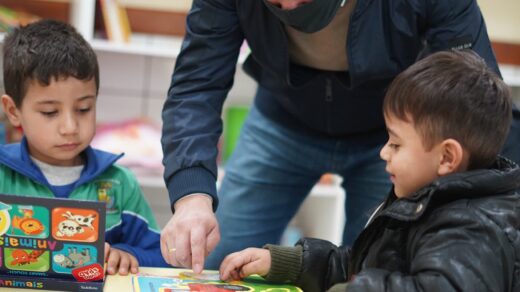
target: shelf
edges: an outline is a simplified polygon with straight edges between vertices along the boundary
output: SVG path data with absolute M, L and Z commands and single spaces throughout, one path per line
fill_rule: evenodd
M 179 54 L 181 48 L 183 37 L 165 36 L 159 35 L 137 34 L 133 33 L 132 36 L 131 42 L 127 43 L 119 43 L 103 39 L 95 38 L 89 41 L 93 49 L 98 52 L 105 52 L 126 54 L 130 54 L 140 56 L 157 57 L 170 58 L 175 59 Z M 238 64 L 242 64 L 246 59 L 249 50 L 245 46 L 239 56 Z M 6 33 L 0 32 L 0 43 L 3 42 Z
M 109 52 L 131 54 L 144 56 L 157 57 L 171 58 L 175 59 L 179 55 L 182 44 L 183 38 L 181 37 L 157 35 L 141 34 L 133 33 L 129 43 L 118 43 L 103 39 L 98 39 L 96 38 L 90 41 L 91 44 L 94 50 L 102 52 Z M 237 64 L 242 64 L 247 57 L 249 50 L 245 42 L 240 52 Z
M 106 52 L 128 54 L 143 56 L 171 58 L 175 59 L 179 54 L 182 43 L 182 37 L 156 35 L 140 34 L 133 33 L 131 43 L 118 43 L 102 39 L 96 38 L 90 41 L 93 49 L 99 52 Z M 520 87 L 520 66 L 505 64 L 499 64 L 500 69 L 505 82 L 509 85 L 515 87 Z M 242 64 L 248 55 L 249 49 L 243 47 L 239 57 L 238 64 Z M 6 33 L 0 33 L 0 42 L 2 42 Z
M 513 87 L 520 87 L 520 66 L 508 65 L 499 65 L 503 78 L 506 84 Z
M 153 35 L 137 34 L 133 34 L 132 39 L 130 43 L 117 43 L 103 39 L 92 39 L 90 42 L 94 50 L 102 52 L 109 52 L 130 54 L 155 57 L 176 58 L 179 54 L 182 43 L 182 37 L 174 37 Z

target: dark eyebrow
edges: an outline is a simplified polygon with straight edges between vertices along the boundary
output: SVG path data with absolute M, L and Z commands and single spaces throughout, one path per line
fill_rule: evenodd
M 57 104 L 58 102 L 54 100 L 49 100 L 47 101 L 40 101 L 36 103 L 40 105 L 47 104 Z
M 47 101 L 42 101 L 36 103 L 38 104 L 58 104 L 59 102 L 55 100 L 45 100 Z M 89 99 L 95 99 L 95 96 L 93 95 L 88 95 L 79 98 L 78 101 L 81 101 Z
M 78 99 L 81 101 L 88 99 L 94 99 L 97 97 L 94 95 L 86 95 L 88 96 L 84 96 Z

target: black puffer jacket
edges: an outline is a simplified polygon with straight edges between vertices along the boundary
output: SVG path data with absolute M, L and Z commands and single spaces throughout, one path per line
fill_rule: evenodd
M 499 158 L 494 168 L 454 174 L 439 179 L 409 198 L 396 200 L 392 194 L 374 215 L 371 221 L 356 241 L 352 249 L 339 248 L 325 241 L 313 239 L 303 239 L 298 244 L 303 246 L 303 261 L 297 283 L 305 292 L 328 290 L 334 284 L 349 280 L 346 291 L 485 291 L 520 292 L 520 168 L 511 162 Z

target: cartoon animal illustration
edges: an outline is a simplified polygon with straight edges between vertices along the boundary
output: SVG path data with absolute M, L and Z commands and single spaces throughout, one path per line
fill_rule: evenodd
M 44 252 L 44 250 L 32 250 L 29 254 L 29 256 L 30 260 L 35 261 L 37 261 L 37 258 L 41 256 Z
M 13 228 L 20 230 L 27 235 L 37 235 L 41 233 L 45 230 L 45 227 L 39 219 L 33 218 L 33 211 L 28 209 L 22 209 L 23 217 L 15 216 L 13 217 L 12 224 Z
M 34 250 L 29 253 L 28 254 L 25 250 L 19 249 L 15 249 L 11 254 L 14 260 L 12 262 L 11 260 L 11 265 L 22 265 L 29 264 L 35 262 L 37 262 L 38 258 L 42 255 L 44 251 L 42 250 Z
M 76 247 L 72 248 L 68 248 L 68 255 L 62 254 L 56 254 L 53 258 L 54 262 L 64 268 L 68 268 L 70 269 L 80 267 L 91 261 L 90 250 L 86 248 L 82 249 L 82 251 L 78 253 Z
M 28 235 L 37 235 L 44 231 L 45 230 L 45 226 L 38 219 L 34 218 L 22 218 L 14 215 L 12 224 L 13 228 L 15 228 L 19 229 L 24 233 Z
M 80 215 L 75 215 L 70 212 L 71 211 L 66 211 L 64 215 L 63 213 L 63 216 L 70 220 L 73 220 L 77 222 L 80 226 L 87 227 L 94 229 L 93 225 L 91 224 L 94 222 L 96 215 L 94 214 L 90 214 L 86 216 Z
M 83 233 L 84 232 L 84 228 L 78 223 L 74 220 L 67 219 L 65 220 L 60 222 L 57 227 L 58 231 L 56 232 L 56 236 L 61 237 L 71 237 L 77 234 Z
M 8 205 L 1 202 L 0 203 L 0 236 L 6 233 L 10 227 L 11 221 L 10 215 L 8 211 L 8 210 L 12 208 Z
M 24 265 L 31 262 L 28 254 L 26 251 L 17 249 L 12 252 L 12 256 L 14 260 L 11 263 L 11 265 Z

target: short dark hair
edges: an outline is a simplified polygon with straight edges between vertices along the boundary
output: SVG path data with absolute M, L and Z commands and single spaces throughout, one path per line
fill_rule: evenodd
M 484 60 L 471 50 L 463 51 L 446 51 L 435 53 L 419 61 L 397 76 L 388 90 L 383 103 L 383 111 L 386 116 L 392 116 L 405 121 L 413 122 L 415 128 L 421 136 L 426 149 L 430 150 L 435 144 L 445 139 L 452 138 L 458 141 L 469 154 L 469 169 L 485 168 L 491 165 L 500 151 L 507 137 L 512 117 L 512 105 L 510 89 L 501 79 L 498 75 L 487 66 Z
M 96 94 L 99 88 L 99 69 L 96 54 L 86 40 L 69 24 L 54 20 L 41 20 L 13 30 L 5 37 L 3 49 L 3 68 L 5 91 L 14 101 L 17 107 L 20 107 L 27 91 L 29 82 L 37 81 L 46 86 L 54 79 L 72 77 L 82 80 L 90 80 L 95 77 L 96 89 Z

